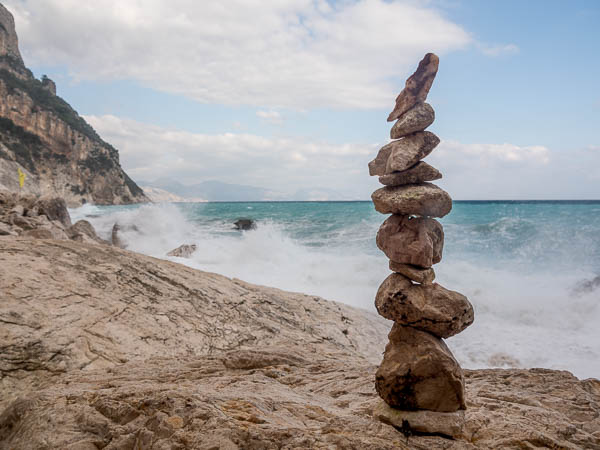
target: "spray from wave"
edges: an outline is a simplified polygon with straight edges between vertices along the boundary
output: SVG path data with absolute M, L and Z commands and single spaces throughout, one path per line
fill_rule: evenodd
M 435 267 L 438 283 L 467 295 L 475 307 L 476 322 L 464 332 L 450 339 L 448 343 L 464 367 L 543 367 L 569 370 L 581 377 L 600 377 L 600 291 L 591 280 L 597 275 L 598 249 L 589 243 L 589 237 L 599 231 L 594 224 L 579 224 L 577 239 L 563 237 L 562 222 L 547 227 L 540 220 L 504 215 L 485 223 L 461 223 L 466 219 L 458 214 L 445 224 L 447 243 L 443 262 Z M 241 232 L 233 229 L 233 217 L 256 211 L 253 206 L 223 206 L 223 214 L 207 214 L 204 209 L 215 206 L 203 204 L 186 205 L 156 204 L 124 207 L 96 207 L 88 205 L 72 211 L 73 218 L 90 220 L 103 238 L 109 239 L 114 222 L 121 224 L 120 236 L 130 250 L 178 262 L 195 268 L 278 288 L 320 296 L 374 311 L 373 300 L 379 284 L 389 273 L 385 256 L 376 249 L 373 239 L 382 217 L 352 211 L 323 219 L 297 213 L 260 219 L 257 229 Z M 182 244 L 196 244 L 198 249 L 189 259 L 165 256 L 168 252 Z M 275 204 L 274 208 L 291 208 L 295 206 Z

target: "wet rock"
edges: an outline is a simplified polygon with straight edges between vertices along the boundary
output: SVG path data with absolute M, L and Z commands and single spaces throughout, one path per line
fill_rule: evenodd
M 462 409 L 454 412 L 437 412 L 424 410 L 416 411 L 405 411 L 393 408 L 382 401 L 374 408 L 374 416 L 384 423 L 391 425 L 403 432 L 408 436 L 421 435 L 440 435 L 455 439 L 463 438 L 465 425 L 465 413 Z
M 120 226 L 118 223 L 115 223 L 111 231 L 111 243 L 112 245 L 123 249 L 127 247 L 126 246 L 119 236 Z
M 403 137 L 412 133 L 424 130 L 434 122 L 435 118 L 435 113 L 431 105 L 424 103 L 419 103 L 403 114 L 402 114 L 392 128 L 390 133 L 391 139 L 397 139 Z
M 380 315 L 401 325 L 408 326 L 427 332 L 441 338 L 447 338 L 459 333 L 473 323 L 474 317 L 473 307 L 465 296 L 457 292 L 448 290 L 436 283 L 427 285 L 414 284 L 411 280 L 398 273 L 393 273 L 384 280 L 377 292 L 375 304 Z
M 436 135 L 427 131 L 415 133 L 404 138 L 391 143 L 392 147 L 386 166 L 386 175 L 397 171 L 403 171 L 409 169 L 433 151 L 440 141 Z
M 388 117 L 387 121 L 390 122 L 399 118 L 416 104 L 425 101 L 434 79 L 437 73 L 439 63 L 439 59 L 434 53 L 427 53 L 420 62 L 416 71 L 407 80 L 405 86 L 396 99 L 396 104 L 394 109 Z
M 436 180 L 442 178 L 442 174 L 435 168 L 425 162 L 421 161 L 414 166 L 406 170 L 383 175 L 379 177 L 379 182 L 384 185 L 389 186 L 397 186 L 401 185 L 422 183 L 423 182 Z
M 246 218 L 240 218 L 240 219 L 235 220 L 234 225 L 237 230 L 249 230 L 254 229 L 256 228 L 256 224 L 254 220 Z
M 389 269 L 394 272 L 399 273 L 403 275 L 413 281 L 418 283 L 425 284 L 431 284 L 435 278 L 435 272 L 433 268 L 424 269 L 414 265 L 408 264 L 398 263 L 394 261 L 390 260 L 389 263 Z
M 128 246 L 126 244 L 123 240 L 120 235 L 122 231 L 134 231 L 138 234 L 140 232 L 139 228 L 135 225 L 120 225 L 119 223 L 115 223 L 111 231 L 111 245 L 124 249 Z
M 98 237 L 96 233 L 94 228 L 91 223 L 85 220 L 80 220 L 66 230 L 67 234 L 70 239 L 81 242 L 94 243 L 105 243 L 102 239 Z
M 376 389 L 380 397 L 390 406 L 405 410 L 416 410 L 423 409 L 441 412 L 452 412 L 466 408 L 464 393 L 464 382 L 462 370 L 446 345 L 442 340 L 426 332 L 396 324 L 395 323 L 389 335 L 389 341 L 386 347 L 383 360 L 376 374 Z
M 441 261 L 442 257 L 444 238 L 443 228 L 440 223 L 433 219 L 427 218 L 411 218 L 405 215 L 391 215 L 382 225 L 377 233 L 376 242 L 379 249 L 383 251 L 390 260 L 402 264 L 409 264 L 423 268 L 428 268 Z
M 197 246 L 194 244 L 184 244 L 167 253 L 167 256 L 172 256 L 177 257 L 188 258 L 197 250 Z
M 375 191 L 371 197 L 377 211 L 384 214 L 417 215 L 419 216 L 442 217 L 451 212 L 452 206 L 452 201 L 449 195 L 445 191 L 434 185 L 429 183 L 423 183 L 381 188 Z
M 42 198 L 37 201 L 35 206 L 38 208 L 38 214 L 43 214 L 51 220 L 57 220 L 66 228 L 72 225 L 69 213 L 68 212 L 66 203 L 64 199 L 56 197 L 48 198 Z

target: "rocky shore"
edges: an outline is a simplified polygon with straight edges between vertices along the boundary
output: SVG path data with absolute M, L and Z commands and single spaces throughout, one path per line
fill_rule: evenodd
M 460 436 L 453 436 L 452 424 L 441 424 L 438 435 L 427 435 L 414 420 L 408 428 L 382 409 L 373 381 L 392 323 L 372 313 L 312 296 L 259 286 L 131 252 L 92 238 L 69 238 L 69 217 L 55 218 L 39 199 L 24 197 L 2 208 L 0 222 L 20 217 L 62 230 L 68 238 L 40 239 L 22 229 L 0 237 L 0 449 L 64 448 L 75 449 L 185 449 L 341 448 L 354 449 L 584 448 L 600 449 L 600 380 L 579 380 L 567 372 L 542 369 L 520 370 L 465 370 L 465 423 Z

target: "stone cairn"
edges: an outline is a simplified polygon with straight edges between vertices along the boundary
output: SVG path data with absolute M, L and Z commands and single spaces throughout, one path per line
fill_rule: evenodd
M 425 101 L 438 69 L 439 58 L 430 52 L 423 59 L 396 100 L 396 106 L 387 120 L 397 120 L 391 130 L 391 142 L 380 149 L 375 159 L 369 163 L 370 176 L 377 175 L 384 186 L 371 194 L 376 211 L 390 215 L 377 232 L 376 244 L 390 260 L 389 267 L 393 273 L 387 277 L 378 289 L 375 304 L 380 315 L 394 322 L 385 351 L 383 360 L 376 374 L 376 390 L 385 403 L 378 406 L 377 413 L 381 419 L 408 431 L 444 434 L 456 437 L 460 432 L 464 418 L 465 400 L 463 371 L 443 340 L 462 331 L 474 321 L 473 307 L 465 296 L 434 283 L 435 273 L 432 265 L 441 261 L 444 239 L 443 226 L 432 217 L 443 217 L 451 211 L 452 201 L 448 193 L 428 181 L 442 178 L 440 172 L 422 160 L 439 144 L 439 137 L 424 129 L 433 123 L 435 116 L 433 108 Z

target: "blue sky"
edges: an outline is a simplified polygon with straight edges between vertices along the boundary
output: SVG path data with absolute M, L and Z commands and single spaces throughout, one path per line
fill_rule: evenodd
M 597 85 L 600 72 L 600 3 L 596 1 L 474 1 L 388 2 L 369 0 L 330 3 L 314 0 L 209 3 L 178 0 L 165 5 L 153 0 L 122 2 L 103 0 L 86 5 L 70 0 L 10 0 L 3 3 L 14 13 L 24 59 L 37 76 L 45 73 L 57 82 L 59 94 L 85 116 L 107 141 L 119 148 L 123 167 L 138 181 L 168 176 L 188 184 L 212 179 L 269 188 L 277 199 L 301 189 L 314 189 L 314 198 L 367 198 L 378 183 L 368 177 L 366 164 L 389 138 L 390 124 L 385 121 L 396 96 L 426 50 L 440 55 L 440 69 L 428 99 L 436 111 L 436 121 L 431 128 L 443 141 L 427 160 L 445 174 L 439 184 L 457 198 L 600 198 L 600 90 Z

